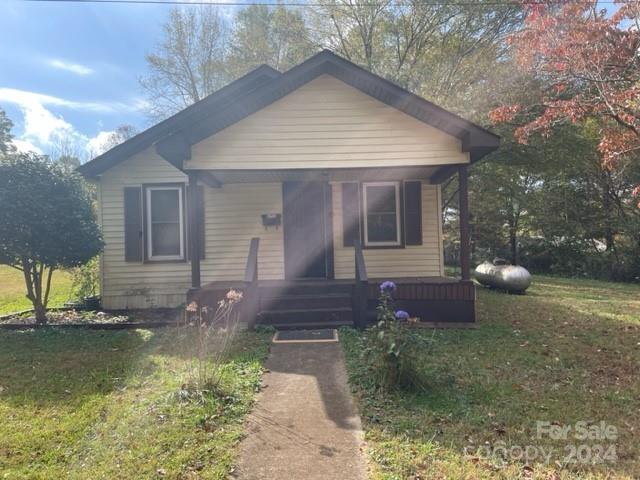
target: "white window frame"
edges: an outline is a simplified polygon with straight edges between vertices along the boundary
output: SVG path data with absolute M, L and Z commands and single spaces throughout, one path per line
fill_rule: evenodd
M 185 259 L 185 233 L 183 195 L 183 186 L 175 185 L 165 186 L 148 186 L 145 188 L 146 194 L 145 203 L 146 225 L 147 233 L 146 237 L 148 255 L 147 256 L 147 261 L 172 261 Z M 180 251 L 179 255 L 153 255 L 152 244 L 152 237 L 153 233 L 152 226 L 152 215 L 151 217 L 152 205 L 151 196 L 153 191 L 165 191 L 167 190 L 174 190 L 178 192 L 179 230 L 179 243 Z
M 365 246 L 401 246 L 401 226 L 400 195 L 400 182 L 394 181 L 385 181 L 383 182 L 365 182 L 362 184 L 363 194 L 363 206 L 364 228 L 364 240 Z M 369 186 L 395 186 L 396 226 L 396 241 L 385 241 L 381 242 L 375 241 L 369 241 L 368 236 L 368 217 L 367 190 Z

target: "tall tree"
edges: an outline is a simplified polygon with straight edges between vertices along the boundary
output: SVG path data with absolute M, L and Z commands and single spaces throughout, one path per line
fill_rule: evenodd
M 549 1 L 530 5 L 524 29 L 511 37 L 520 66 L 539 78 L 545 87 L 545 95 L 539 104 L 528 105 L 518 104 L 503 105 L 492 112 L 494 122 L 516 121 L 522 124 L 515 134 L 522 143 L 535 133 L 550 134 L 557 125 L 592 119 L 598 120 L 601 130 L 599 147 L 605 166 L 614 167 L 624 158 L 640 153 L 640 55 L 640 3 L 633 1 L 620 1 L 618 10 L 611 15 L 604 9 L 599 9 L 597 0 L 589 0 L 581 2 L 558 3 Z M 640 194 L 640 186 L 635 193 Z
M 109 150 L 138 134 L 138 130 L 134 126 L 127 124 L 122 124 L 117 127 L 109 136 L 102 146 L 102 150 L 105 151 Z
M 154 120 L 160 120 L 202 99 L 222 86 L 229 80 L 224 65 L 228 29 L 223 19 L 218 14 L 215 8 L 200 7 L 202 8 L 173 9 L 164 27 L 164 38 L 153 53 L 147 55 L 146 60 L 149 73 L 141 79 L 141 84 L 148 96 L 150 108 L 149 113 Z
M 13 137 L 11 133 L 11 129 L 13 128 L 13 124 L 6 114 L 4 110 L 0 109 L 0 154 L 6 154 L 14 151 L 15 149 L 12 143 Z
M 522 24 L 522 7 L 514 4 L 497 5 L 493 2 L 435 4 L 418 0 L 400 3 L 382 0 L 363 3 L 346 0 L 318 7 L 312 15 L 319 42 L 324 43 L 347 58 L 386 78 L 447 108 L 459 111 L 483 121 L 487 111 L 475 113 L 470 105 L 485 98 L 492 81 L 503 73 L 502 61 L 507 48 L 504 38 Z
M 239 11 L 234 20 L 234 25 L 227 62 L 227 67 L 233 76 L 237 77 L 262 64 L 266 64 L 280 71 L 284 71 L 297 64 L 311 55 L 317 50 L 317 45 L 310 39 L 310 33 L 303 16 L 300 11 L 287 8 L 281 5 L 253 5 Z

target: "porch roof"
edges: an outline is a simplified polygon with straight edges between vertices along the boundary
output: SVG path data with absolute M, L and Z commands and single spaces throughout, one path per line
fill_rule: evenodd
M 388 181 L 408 179 L 431 182 L 433 176 L 441 166 L 435 165 L 430 166 L 371 168 L 325 169 L 292 169 L 230 170 L 226 169 L 216 170 L 186 170 L 186 173 L 195 173 L 200 181 L 214 188 L 226 184 L 257 183 L 275 183 L 299 181 L 310 182 L 319 182 L 324 181 L 335 182 L 358 181 Z

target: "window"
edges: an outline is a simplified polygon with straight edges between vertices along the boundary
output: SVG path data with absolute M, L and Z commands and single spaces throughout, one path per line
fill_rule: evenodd
M 401 243 L 400 232 L 400 195 L 398 182 L 374 182 L 374 183 L 363 183 L 364 226 L 365 246 L 399 246 Z
M 154 186 L 146 188 L 146 197 L 147 257 L 149 261 L 168 260 L 184 260 L 184 224 L 183 189 L 179 186 Z

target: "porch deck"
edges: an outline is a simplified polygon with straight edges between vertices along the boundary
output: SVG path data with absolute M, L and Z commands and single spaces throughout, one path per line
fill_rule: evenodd
M 189 301 L 195 301 L 202 305 L 214 306 L 232 288 L 242 290 L 249 305 L 243 315 L 249 323 L 272 325 L 281 328 L 303 328 L 354 325 L 357 319 L 357 283 L 355 279 L 322 279 L 270 280 L 264 279 L 253 282 L 237 281 L 219 281 L 211 282 L 189 292 Z M 395 306 L 399 309 L 405 310 L 423 322 L 436 323 L 470 323 L 475 321 L 475 288 L 473 282 L 447 277 L 407 277 L 392 279 L 398 287 L 394 294 Z M 359 326 L 363 326 L 374 320 L 380 283 L 388 278 L 370 278 L 366 284 L 366 313 Z

